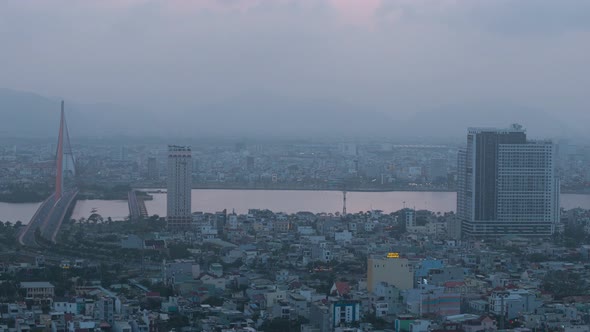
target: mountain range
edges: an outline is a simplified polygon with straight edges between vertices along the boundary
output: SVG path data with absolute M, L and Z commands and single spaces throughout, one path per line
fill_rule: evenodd
M 574 125 L 540 110 L 503 103 L 478 103 L 441 106 L 437 109 L 401 115 L 392 110 L 375 110 L 331 100 L 306 99 L 285 97 L 262 93 L 255 93 L 228 99 L 219 103 L 180 109 L 145 110 L 137 107 L 105 103 L 76 103 L 66 101 L 66 116 L 71 137 L 110 137 L 114 136 L 141 137 L 145 136 L 166 138 L 177 137 L 193 138 L 204 137 L 217 138 L 246 137 L 276 139 L 283 138 L 307 138 L 322 137 L 348 139 L 371 138 L 388 138 L 409 141 L 417 139 L 426 140 L 452 139 L 463 140 L 468 126 L 495 127 L 506 127 L 513 123 L 521 123 L 533 137 L 586 137 L 582 127 Z M 0 137 L 25 138 L 55 137 L 59 121 L 60 99 L 38 95 L 34 93 L 0 89 L 0 128 Z

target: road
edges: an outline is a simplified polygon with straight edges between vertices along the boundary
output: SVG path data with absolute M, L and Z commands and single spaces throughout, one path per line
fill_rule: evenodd
M 69 209 L 74 202 L 76 196 L 78 192 L 77 190 L 73 190 L 67 191 L 62 195 L 62 197 L 54 206 L 51 213 L 47 219 L 43 228 L 41 234 L 44 238 L 49 240 L 55 243 L 57 235 L 61 227 L 63 221 Z
M 56 201 L 56 196 L 53 194 L 43 202 L 29 223 L 20 234 L 18 238 L 20 244 L 30 247 L 40 247 L 35 238 L 35 234 L 38 228 L 43 237 L 48 240 L 55 242 L 55 239 L 69 208 L 74 201 L 78 191 L 76 190 L 65 191 L 60 199 Z
M 35 239 L 35 233 L 37 229 L 41 230 L 45 221 L 51 212 L 55 204 L 55 194 L 53 194 L 45 200 L 38 209 L 28 224 L 23 231 L 19 236 L 19 240 L 20 244 L 31 247 L 37 247 L 38 245 Z
M 135 190 L 131 190 L 128 194 L 128 203 L 130 214 L 131 220 L 137 220 L 140 218 L 147 218 L 148 216 L 147 209 L 144 202 L 142 198 L 139 198 Z

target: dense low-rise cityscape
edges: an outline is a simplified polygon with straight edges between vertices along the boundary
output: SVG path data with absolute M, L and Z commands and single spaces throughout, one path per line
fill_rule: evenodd
M 4 195 L 32 201 L 51 191 L 29 223 L 2 223 L 1 329 L 20 332 L 33 330 L 70 331 L 329 331 L 584 331 L 590 327 L 589 259 L 590 211 L 585 209 L 559 210 L 558 169 L 569 169 L 583 157 L 561 156 L 552 141 L 527 141 L 523 128 L 515 124 L 508 129 L 470 128 L 466 149 L 445 146 L 374 144 L 290 144 L 285 147 L 237 144 L 203 151 L 187 146 L 150 147 L 138 146 L 81 149 L 80 158 L 69 146 L 67 131 L 59 137 L 57 163 L 50 158 L 52 146 L 5 149 L 2 154 Z M 327 188 L 343 192 L 342 211 L 284 213 L 265 209 L 250 209 L 245 215 L 226 210 L 213 213 L 191 211 L 192 184 L 217 187 L 306 189 Z M 347 213 L 346 190 L 393 190 L 451 190 L 458 188 L 457 212 L 442 213 L 409 207 L 390 213 L 381 210 Z M 78 194 L 80 199 L 97 198 L 128 199 L 129 217 L 116 221 L 95 211 L 87 218 L 69 219 Z M 151 195 L 141 187 L 160 188 L 165 184 L 167 195 L 167 216 L 149 215 L 144 203 Z M 495 159 L 490 159 L 489 148 L 496 149 Z M 507 203 L 500 203 L 515 190 Z M 484 214 L 498 214 L 491 219 Z

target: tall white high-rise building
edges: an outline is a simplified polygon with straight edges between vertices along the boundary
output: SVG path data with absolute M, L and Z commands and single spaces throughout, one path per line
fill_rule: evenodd
M 554 233 L 559 220 L 559 183 L 556 172 L 556 147 L 551 141 L 527 141 L 525 130 L 517 124 L 507 129 L 485 128 L 470 128 L 465 149 L 458 152 L 458 169 L 457 216 L 461 220 L 463 236 L 499 236 L 508 235 L 531 236 L 548 236 Z
M 167 207 L 167 225 L 170 230 L 176 231 L 189 230 L 192 220 L 191 209 L 192 170 L 192 159 L 191 148 L 187 146 L 178 146 L 172 145 L 168 147 Z

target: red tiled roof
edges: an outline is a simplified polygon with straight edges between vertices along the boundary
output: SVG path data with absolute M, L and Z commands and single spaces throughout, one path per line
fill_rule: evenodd
M 448 281 L 444 283 L 444 286 L 448 288 L 453 288 L 463 286 L 465 285 L 465 283 L 461 281 Z
M 350 291 L 350 286 L 348 282 L 337 282 L 335 283 L 336 289 L 338 294 L 342 296 L 348 294 Z

